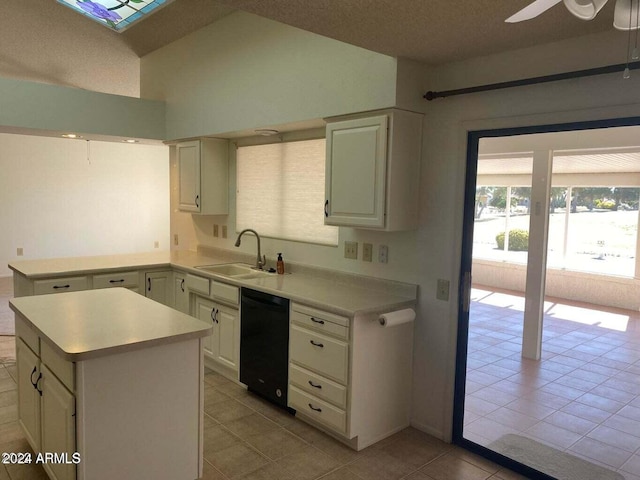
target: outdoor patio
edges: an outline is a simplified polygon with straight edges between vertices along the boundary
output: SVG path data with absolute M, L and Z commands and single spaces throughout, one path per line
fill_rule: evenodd
M 542 356 L 540 362 L 521 358 L 521 348 L 524 298 L 521 294 L 478 287 L 472 289 L 468 346 L 464 437 L 486 447 L 510 432 L 525 436 L 618 472 L 627 480 L 640 480 L 640 313 L 548 298 L 545 304 Z

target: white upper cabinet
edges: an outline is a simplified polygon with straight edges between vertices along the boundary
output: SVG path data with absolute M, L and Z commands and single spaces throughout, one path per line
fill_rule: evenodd
M 394 231 L 417 228 L 418 219 L 419 181 L 423 114 L 394 109 L 362 115 L 329 119 L 326 129 L 327 155 L 325 186 L 326 193 L 325 212 L 325 224 Z
M 179 210 L 201 214 L 218 215 L 228 214 L 228 141 L 223 139 L 207 139 L 193 141 L 181 142 L 176 145 L 176 150 L 179 173 Z

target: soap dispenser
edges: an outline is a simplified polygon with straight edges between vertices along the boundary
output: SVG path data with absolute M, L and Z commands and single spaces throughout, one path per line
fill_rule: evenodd
M 277 274 L 284 274 L 284 262 L 282 257 L 282 253 L 278 253 L 276 268 Z

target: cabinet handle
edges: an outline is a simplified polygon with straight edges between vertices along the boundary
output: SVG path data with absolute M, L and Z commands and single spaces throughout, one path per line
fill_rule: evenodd
M 110 280 L 109 282 L 113 284 L 118 283 L 122 283 L 126 280 L 122 279 L 118 279 L 120 280 Z
M 329 216 L 328 211 L 329 200 L 327 199 L 325 202 L 324 209 L 324 213 L 325 217 L 327 217 Z
M 196 195 L 195 202 L 196 207 L 199 208 L 200 208 L 199 201 L 199 195 Z
M 324 325 L 325 322 L 323 320 L 319 320 L 313 317 L 310 317 L 311 321 L 315 323 L 317 323 L 323 325 Z
M 323 385 L 315 384 L 310 380 L 308 382 L 310 386 L 315 387 L 313 388 L 321 389 Z
M 212 322 L 217 323 L 215 324 L 219 323 L 217 317 L 219 310 L 215 308 L 213 308 L 211 312 L 211 316 Z
M 181 288 L 182 292 L 185 292 L 184 283 L 185 285 L 185 281 L 183 278 L 181 281 Z
M 42 372 L 40 372 L 35 384 L 34 387 L 38 392 L 41 397 L 43 394 L 42 390 L 39 387 L 38 389 L 38 385 L 40 381 L 42 378 Z
M 63 289 L 70 288 L 70 285 L 68 284 L 66 285 L 56 285 L 52 287 L 55 289 Z
M 150 293 L 151 289 L 151 278 L 149 278 L 147 279 L 148 285 L 148 290 Z
M 38 381 L 34 382 L 33 379 L 33 374 L 36 373 L 37 369 L 37 368 L 35 365 L 32 371 L 30 376 L 30 380 L 32 384 L 33 387 L 36 388 L 37 382 Z
M 318 412 L 322 412 L 322 409 L 321 408 L 317 408 L 315 407 L 310 403 L 308 403 L 309 408 L 313 410 Z
M 219 322 L 218 318 L 216 317 L 218 317 L 219 309 L 216 309 L 215 316 L 215 321 L 217 325 Z
M 321 343 L 318 343 L 313 340 L 310 340 L 310 343 L 315 346 L 322 348 L 325 346 Z

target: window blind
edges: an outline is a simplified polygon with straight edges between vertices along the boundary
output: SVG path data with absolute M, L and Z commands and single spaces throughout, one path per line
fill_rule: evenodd
M 255 229 L 261 236 L 336 246 L 338 243 L 338 227 L 324 225 L 325 138 L 302 141 L 239 147 L 237 153 L 236 231 L 247 228 Z

